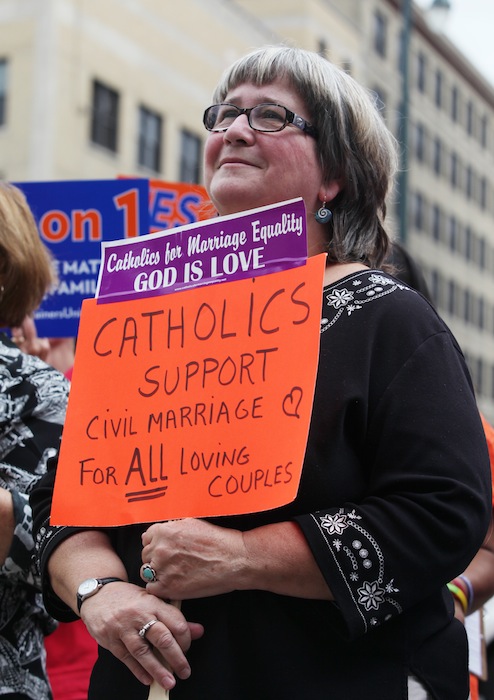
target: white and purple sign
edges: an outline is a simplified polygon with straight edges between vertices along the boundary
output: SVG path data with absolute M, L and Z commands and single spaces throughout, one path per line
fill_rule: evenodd
M 102 246 L 102 260 L 96 293 L 99 303 L 120 301 L 166 294 L 199 286 L 226 281 L 231 281 L 280 271 L 304 264 L 307 258 L 307 241 L 305 207 L 302 199 L 298 198 L 276 204 L 176 228 L 171 230 L 119 241 L 103 241 Z

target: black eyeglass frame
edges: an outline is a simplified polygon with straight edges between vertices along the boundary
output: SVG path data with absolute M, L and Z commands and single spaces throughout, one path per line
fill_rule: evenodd
M 233 123 L 237 117 L 246 114 L 249 127 L 255 131 L 262 133 L 276 133 L 283 130 L 290 124 L 294 125 L 308 135 L 316 139 L 318 138 L 318 132 L 316 127 L 306 120 L 293 112 L 284 106 L 276 103 L 267 102 L 261 103 L 250 108 L 242 108 L 232 103 L 221 103 L 213 104 L 204 111 L 203 118 L 203 123 L 206 129 L 213 133 L 222 133 L 228 130 L 232 124 L 223 128 L 210 128 L 207 124 L 207 117 L 212 108 L 225 106 L 232 107 L 238 111 Z M 269 106 L 278 107 L 285 110 L 285 121 L 283 125 L 276 129 L 259 129 L 253 126 L 251 122 L 251 112 L 255 109 L 263 106 Z

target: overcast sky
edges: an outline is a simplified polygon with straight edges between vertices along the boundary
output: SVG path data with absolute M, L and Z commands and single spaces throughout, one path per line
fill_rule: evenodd
M 450 0 L 451 8 L 444 32 L 448 37 L 467 57 L 494 86 L 494 53 L 493 40 L 494 18 L 494 0 Z M 415 0 L 416 4 L 424 8 L 430 7 L 432 0 Z

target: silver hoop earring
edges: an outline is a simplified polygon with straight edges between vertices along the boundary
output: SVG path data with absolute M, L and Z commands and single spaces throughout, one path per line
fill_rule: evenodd
M 326 201 L 323 204 L 314 215 L 316 221 L 321 224 L 327 224 L 331 220 L 333 215 L 331 210 L 326 207 Z

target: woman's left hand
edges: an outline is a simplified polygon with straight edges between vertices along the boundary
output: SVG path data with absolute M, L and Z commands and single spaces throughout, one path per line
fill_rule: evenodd
M 188 518 L 151 525 L 142 537 L 143 547 L 142 562 L 150 565 L 156 573 L 157 581 L 147 584 L 148 591 L 154 595 L 166 600 L 181 600 L 204 597 L 225 593 L 241 587 L 242 572 L 246 564 L 246 554 L 242 532 L 217 526 L 202 520 Z

